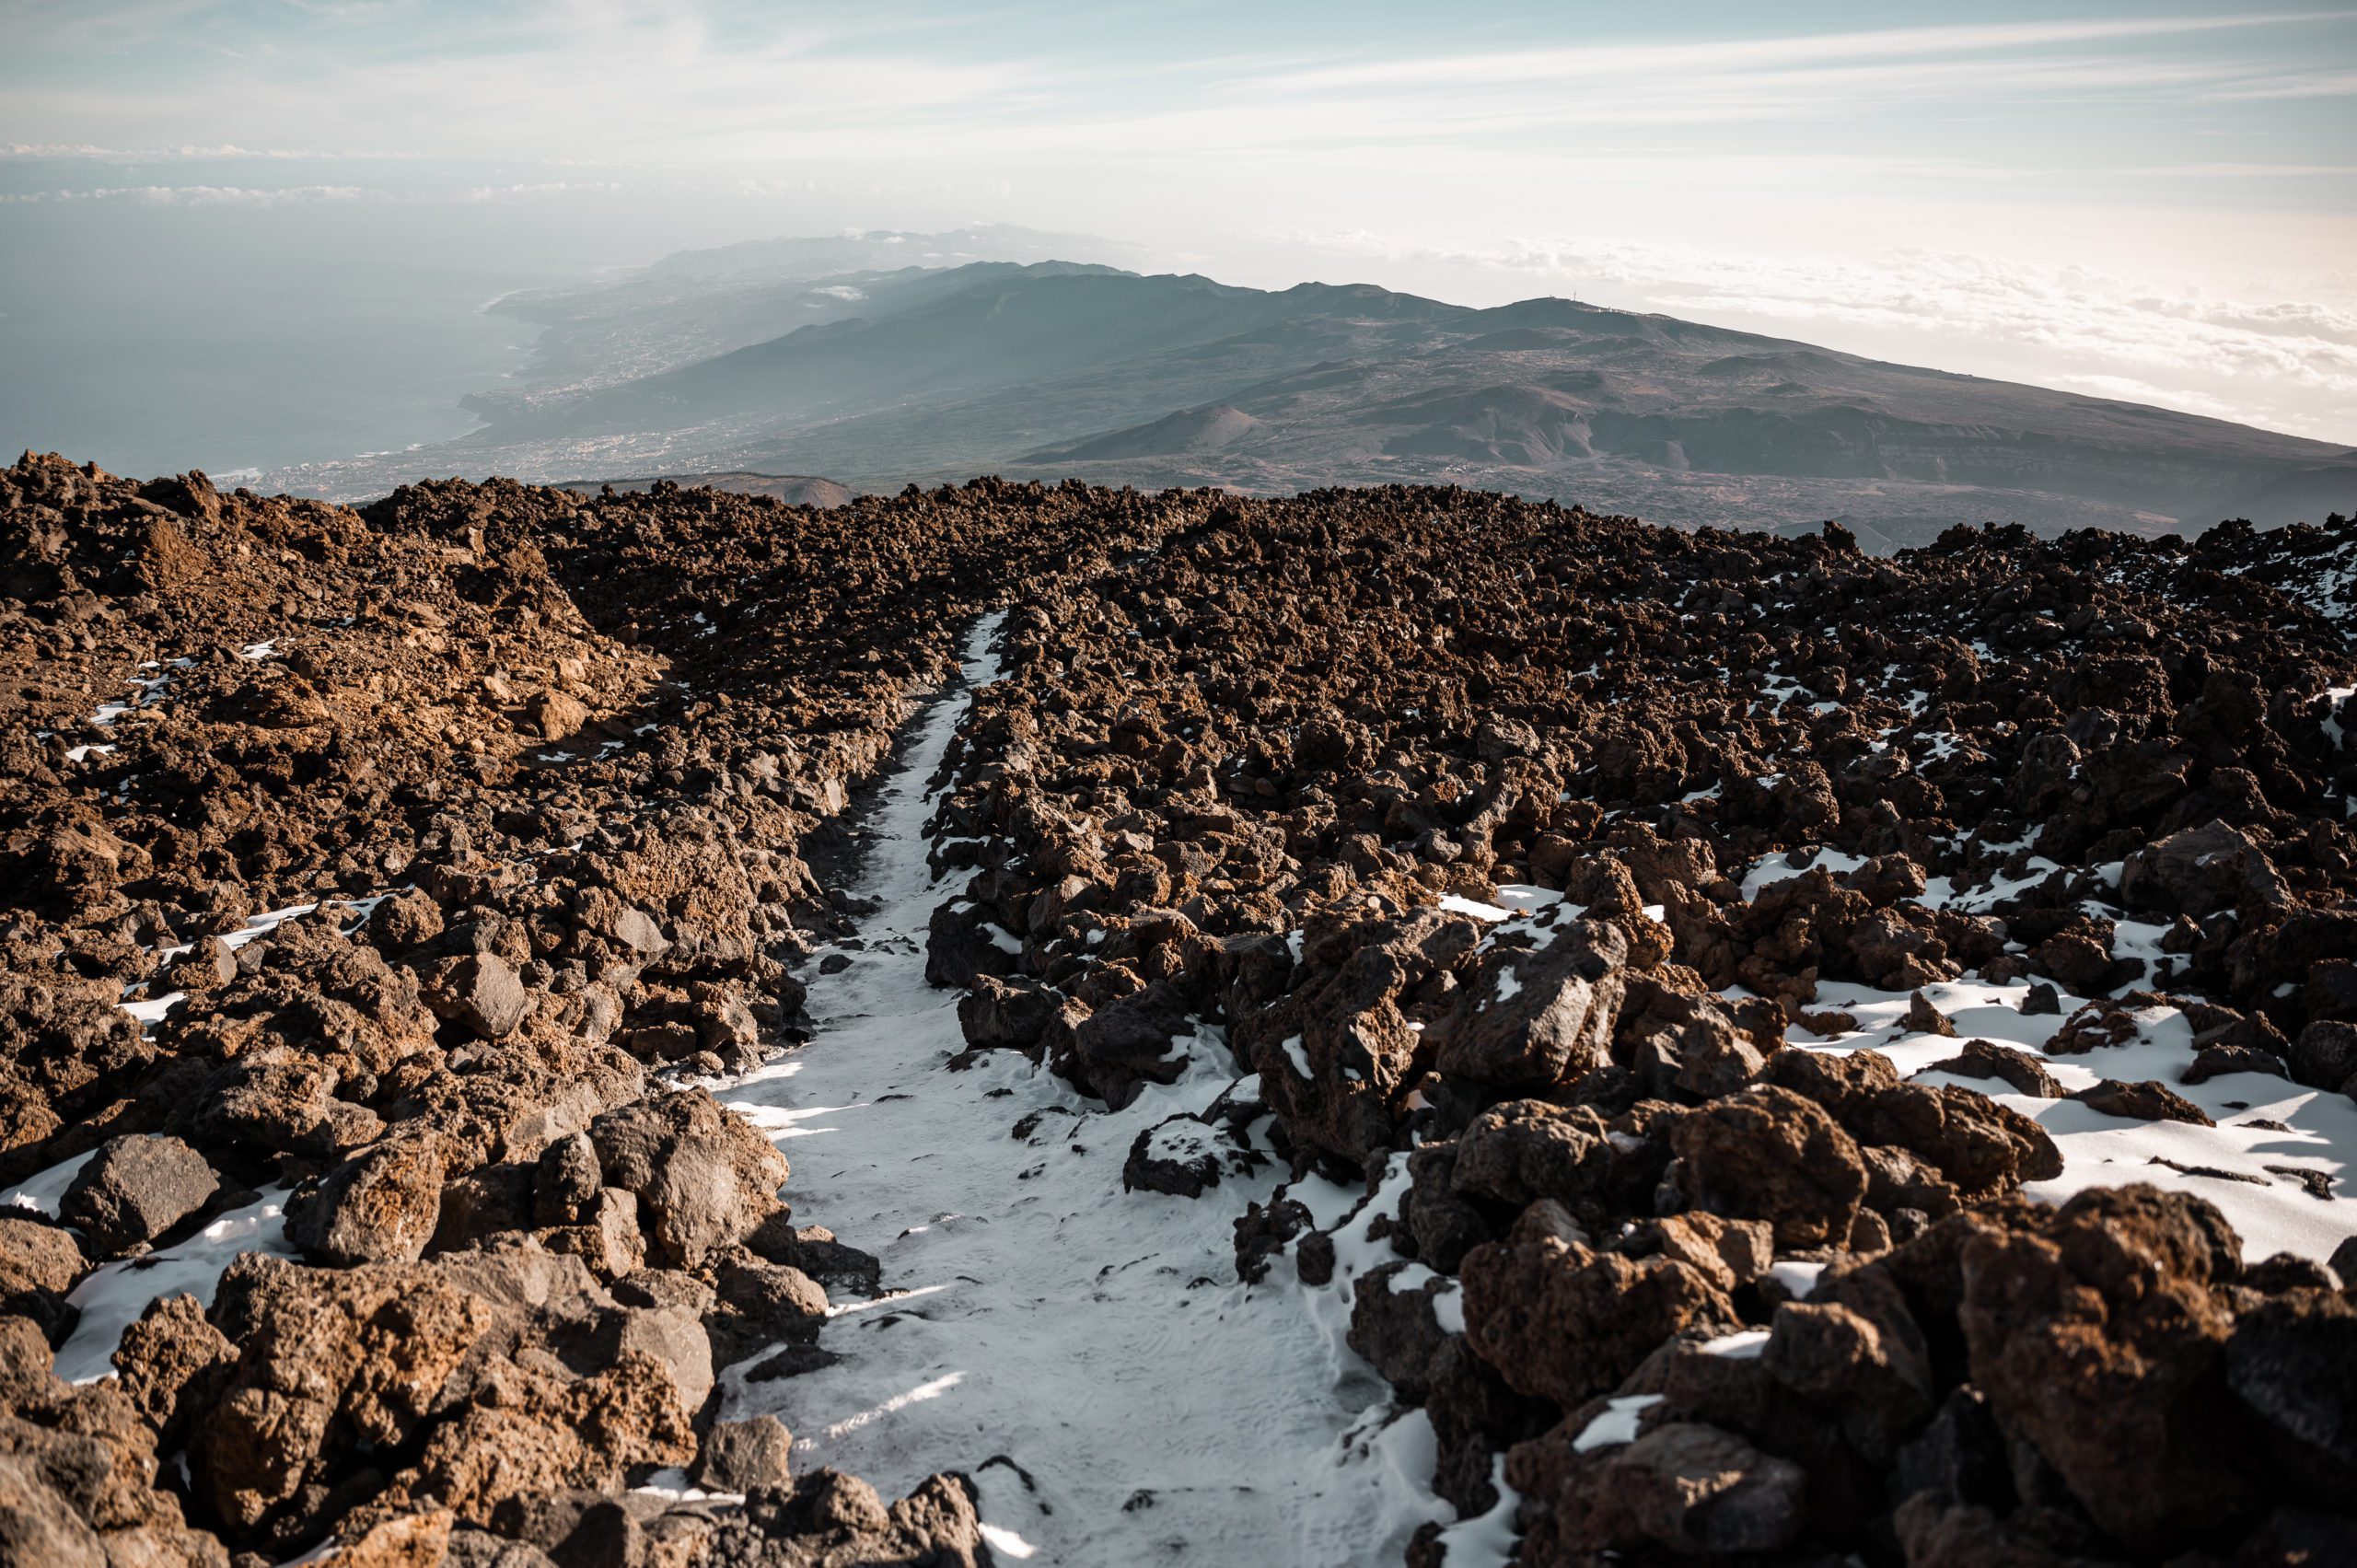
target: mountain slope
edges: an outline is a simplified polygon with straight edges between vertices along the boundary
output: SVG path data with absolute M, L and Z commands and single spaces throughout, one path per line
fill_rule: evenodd
M 1868 539 L 1920 542 L 1956 521 L 2016 520 L 2045 531 L 2096 525 L 2153 535 L 2243 515 L 2269 526 L 2357 505 L 2357 462 L 2346 448 L 2170 411 L 1870 359 L 1805 343 L 1550 297 L 1479 309 L 1362 285 L 1243 289 L 1193 274 L 1143 274 L 1056 261 L 923 268 L 761 282 L 757 271 L 661 273 L 620 285 L 607 306 L 567 304 L 569 369 L 472 402 L 490 425 L 467 440 L 387 460 L 364 483 L 371 491 L 409 471 L 496 471 L 533 475 L 739 470 L 828 473 L 872 489 L 983 473 L 1145 485 L 1222 484 L 1261 494 L 1330 484 L 1440 481 L 1566 498 L 1697 524 L 1772 528 L 1840 517 Z M 577 360 L 600 342 L 645 374 L 612 374 Z M 277 476 L 332 494 L 365 488 L 341 474 Z M 792 324 L 758 341 L 739 341 L 762 320 Z

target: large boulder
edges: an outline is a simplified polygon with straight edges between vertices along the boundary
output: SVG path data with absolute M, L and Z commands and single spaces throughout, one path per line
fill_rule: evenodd
M 2136 1186 L 2091 1190 L 2063 1204 L 2046 1233 L 1984 1224 L 1961 1252 L 1964 1297 L 1958 1316 L 1968 1346 L 1970 1376 L 2007 1435 L 2032 1446 L 2093 1519 L 2134 1552 L 2162 1554 L 2243 1516 L 2256 1495 L 2236 1434 L 2244 1429 L 2224 1369 L 2234 1315 L 2223 1288 L 2238 1270 L 2239 1243 L 2216 1209 L 2196 1197 Z
M 1414 1078 L 1422 1040 L 1402 1005 L 1413 1002 L 1410 993 L 1472 950 L 1480 934 L 1471 920 L 1433 909 L 1328 928 L 1304 944 L 1305 981 L 1277 1004 L 1235 1024 L 1233 1042 L 1239 1058 L 1260 1075 L 1263 1098 L 1299 1144 L 1364 1168 L 1386 1158 Z
M 89 1266 L 72 1235 L 65 1230 L 30 1218 L 20 1218 L 0 1214 L 0 1315 L 16 1315 L 34 1321 L 52 1343 L 61 1342 L 80 1314 L 67 1304 L 64 1297 Z
M 45 1478 L 39 1464 L 29 1458 L 0 1453 L 0 1560 L 46 1568 L 110 1568 L 104 1540 Z
M 1541 1100 L 1514 1100 L 1483 1111 L 1456 1142 L 1450 1185 L 1456 1192 L 1508 1204 L 1518 1210 L 1543 1197 L 1573 1206 L 1595 1191 L 1609 1176 L 1615 1152 L 1605 1119 L 1591 1107 L 1562 1107 Z
M 2036 1121 L 1974 1090 L 1958 1086 L 1908 1083 L 1859 1099 L 1840 1120 L 1844 1128 L 1862 1143 L 1903 1147 L 1938 1169 L 1968 1205 L 2012 1193 L 2024 1182 L 2050 1179 L 2062 1174 L 2062 1160 L 2050 1137 Z
M 194 1490 L 234 1543 L 270 1542 L 280 1555 L 335 1521 L 347 1540 L 401 1513 L 447 1507 L 463 1523 L 487 1525 L 503 1501 L 573 1488 L 619 1491 L 636 1468 L 687 1463 L 696 1453 L 691 1413 L 712 1388 L 709 1352 L 691 1309 L 628 1307 L 600 1288 L 578 1261 L 528 1246 L 424 1263 L 370 1263 L 342 1270 L 316 1270 L 250 1253 L 224 1276 L 213 1318 L 237 1354 L 189 1429 Z
M 437 1016 L 479 1037 L 495 1040 L 513 1032 L 531 1009 L 533 997 L 514 968 L 504 958 L 493 953 L 470 954 L 444 962 L 430 977 L 423 993 L 425 1002 Z
M 2130 907 L 2200 917 L 2224 908 L 2247 916 L 2286 908 L 2292 903 L 2291 889 L 2272 862 L 2245 831 L 2215 819 L 2201 826 L 2185 829 L 2127 856 L 2122 871 L 2119 895 Z
M 641 1224 L 655 1256 L 672 1266 L 693 1267 L 714 1249 L 741 1241 L 780 1206 L 777 1194 L 790 1174 L 787 1160 L 757 1130 L 724 1111 L 707 1091 L 700 1088 L 656 1095 L 601 1115 L 589 1130 L 604 1184 L 636 1195 Z
M 1730 1218 L 1768 1220 L 1781 1247 L 1801 1248 L 1844 1245 L 1867 1192 L 1869 1179 L 1864 1159 L 1853 1139 L 1817 1103 L 1781 1087 L 1768 1086 L 1701 1106 L 1680 1120 L 1671 1131 L 1679 1189 L 1686 1202 L 1699 1210 Z
M 1649 979 L 1630 987 L 1632 1008 L 1642 998 L 1642 1008 L 1623 1016 L 1616 1039 L 1616 1050 L 1652 1093 L 1713 1098 L 1735 1093 L 1757 1079 L 1782 1045 L 1785 1020 L 1780 1005 L 1759 997 L 1733 1003 L 1709 991 L 1679 988 Z
M 1664 1340 L 1688 1328 L 1736 1325 L 1733 1305 L 1703 1272 L 1664 1254 L 1636 1260 L 1617 1253 L 1598 1253 L 1560 1234 L 1542 1234 L 1527 1219 L 1507 1241 L 1480 1246 L 1466 1255 L 1460 1270 L 1465 1330 L 1474 1351 L 1518 1392 L 1543 1397 L 1567 1411 L 1619 1383 Z
M 447 1156 L 441 1139 L 430 1134 L 389 1137 L 330 1172 L 314 1190 L 298 1193 L 286 1206 L 286 1232 L 289 1241 L 317 1260 L 337 1265 L 416 1260 L 435 1235 L 444 1189 Z
M 1155 980 L 1144 989 L 1109 1001 L 1069 1030 L 1068 1044 L 1056 1051 L 1054 1071 L 1118 1109 L 1131 1102 L 1144 1083 L 1170 1083 L 1185 1072 L 1190 1057 L 1182 1043 L 1193 1035 L 1197 1021 L 1187 994 L 1167 980 Z
M 112 1256 L 151 1243 L 207 1203 L 219 1186 L 219 1179 L 203 1156 L 178 1138 L 131 1134 L 103 1144 L 76 1176 L 60 1201 L 59 1216 L 82 1230 L 101 1255 Z
M 2357 1492 L 2357 1302 L 2343 1293 L 2305 1289 L 2271 1299 L 2237 1318 L 2226 1345 L 2226 1382 L 2255 1430 L 2263 1461 L 2315 1506 L 2346 1509 Z
M 1515 1446 L 1508 1458 L 1507 1479 L 1524 1497 L 1528 1538 L 1517 1561 L 1549 1564 L 1612 1561 L 1624 1555 L 1645 1562 L 1725 1558 L 1751 1561 L 1794 1543 L 1807 1522 L 1807 1475 L 1799 1464 L 1763 1453 L 1735 1434 L 1696 1422 L 1654 1423 L 1625 1443 L 1601 1443 L 1567 1424 L 1542 1439 Z
M 1617 926 L 1578 920 L 1557 927 L 1545 946 L 1533 948 L 1493 947 L 1483 956 L 1456 1010 L 1429 1029 L 1439 1069 L 1449 1076 L 1505 1089 L 1538 1089 L 1570 1082 L 1608 1061 L 1629 945 Z
M 922 1563 L 948 1568 L 975 1568 L 995 1560 L 982 1536 L 972 1483 L 959 1474 L 930 1476 L 903 1499 L 888 1506 L 870 1484 L 828 1468 L 796 1480 L 791 1489 L 764 1489 L 749 1497 L 747 1508 L 727 1517 L 714 1533 L 707 1561 L 718 1563 L 787 1562 L 820 1564 Z

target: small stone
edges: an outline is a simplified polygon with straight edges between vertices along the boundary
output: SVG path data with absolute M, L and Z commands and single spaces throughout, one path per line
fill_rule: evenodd
M 790 1483 L 791 1435 L 775 1415 L 763 1414 L 743 1421 L 717 1422 L 706 1435 L 700 1457 L 690 1479 L 699 1487 L 714 1492 L 745 1493 L 761 1487 L 784 1487 Z
M 454 959 L 438 970 L 424 995 L 435 1014 L 483 1038 L 496 1040 L 513 1031 L 531 1008 L 531 997 L 514 968 L 495 954 L 475 954 Z
M 1951 1019 L 1936 1008 L 1920 989 L 1912 993 L 1910 1005 L 1899 1025 L 1905 1032 L 1954 1038 L 1956 1032 Z
M 588 719 L 588 710 L 580 701 L 562 691 L 549 691 L 539 695 L 528 706 L 528 719 L 540 735 L 549 740 L 563 739 L 577 732 Z
M 2154 1079 L 2132 1083 L 2106 1079 L 2069 1097 L 2104 1114 L 2143 1121 L 2170 1121 L 2207 1127 L 2216 1124 L 2204 1111 Z

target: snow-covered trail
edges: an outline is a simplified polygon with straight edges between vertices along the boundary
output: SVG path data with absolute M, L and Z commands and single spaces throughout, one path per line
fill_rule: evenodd
M 977 1481 L 998 1556 L 1041 1562 L 1345 1563 L 1395 1560 L 1416 1524 L 1454 1512 L 1430 1495 L 1430 1430 L 1421 1412 L 1383 1426 L 1388 1389 L 1341 1342 L 1337 1290 L 1306 1291 L 1283 1260 L 1259 1286 L 1236 1283 L 1231 1223 L 1248 1199 L 1267 1199 L 1278 1175 L 1229 1179 L 1199 1200 L 1123 1191 L 1120 1170 L 1135 1134 L 1177 1111 L 1202 1109 L 1230 1082 L 1199 1050 L 1200 1073 L 1111 1113 L 1011 1051 L 959 1073 L 944 1065 L 962 1046 L 952 993 L 923 981 L 926 923 L 966 874 L 933 880 L 926 866 L 927 785 L 969 702 L 961 693 L 933 703 L 876 811 L 859 893 L 877 901 L 846 970 L 808 975 L 813 1040 L 715 1093 L 777 1140 L 793 1163 L 795 1216 L 879 1255 L 890 1296 L 874 1303 L 842 1299 L 819 1342 L 842 1361 L 790 1378 L 749 1382 L 757 1356 L 726 1374 L 727 1418 L 775 1412 L 795 1435 L 797 1469 L 837 1464 L 894 1497 L 934 1470 L 962 1469 Z M 994 679 L 993 616 L 969 636 L 967 679 Z

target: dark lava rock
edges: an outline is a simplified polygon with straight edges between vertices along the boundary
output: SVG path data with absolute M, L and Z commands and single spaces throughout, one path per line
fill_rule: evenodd
M 1265 1163 L 1265 1158 L 1239 1143 L 1228 1129 L 1182 1112 L 1141 1132 L 1132 1142 L 1122 1169 L 1124 1191 L 1155 1192 L 1196 1199 L 1218 1185 L 1225 1174 L 1240 1174 Z
M 112 1256 L 151 1242 L 204 1206 L 220 1185 L 218 1177 L 201 1155 L 176 1137 L 135 1135 L 114 1139 L 100 1146 L 64 1192 L 58 1208 L 61 1217 L 83 1231 L 100 1253 Z
M 2133 1083 L 2105 1079 L 2069 1097 L 2109 1116 L 2145 1121 L 2174 1121 L 2205 1127 L 2216 1125 L 2208 1114 L 2159 1082 L 2150 1080 Z
M 1583 921 L 1558 927 L 1548 946 L 1535 949 L 1499 949 L 1487 956 L 1465 989 L 1466 1001 L 1457 1012 L 1430 1030 L 1440 1070 L 1452 1077 L 1507 1088 L 1540 1088 L 1574 1079 L 1607 1061 L 1621 993 L 1620 970 L 1627 958 L 1628 944 L 1616 928 Z
M 1671 1132 L 1681 1190 L 1689 1204 L 1723 1217 L 1768 1220 L 1781 1247 L 1809 1247 L 1842 1244 L 1868 1190 L 1867 1170 L 1856 1143 L 1819 1105 L 1781 1087 L 1768 1086 L 1749 1094 L 1711 1103 L 1678 1121 Z
M 691 1480 L 698 1486 L 712 1492 L 749 1493 L 760 1488 L 784 1488 L 791 1485 L 791 1436 L 782 1423 L 770 1414 L 741 1421 L 716 1422 L 706 1433 Z
M 1957 1055 L 1931 1064 L 1925 1071 L 1944 1072 L 1962 1076 L 2003 1080 L 2015 1092 L 2039 1098 L 2061 1098 L 2063 1090 L 2039 1058 L 2018 1049 L 1978 1039 L 1967 1040 Z
M 515 1030 L 531 1006 L 531 998 L 515 970 L 498 954 L 476 954 L 452 960 L 433 976 L 422 994 L 436 1016 L 486 1039 L 497 1040 Z
M 315 1260 L 338 1265 L 417 1260 L 435 1237 L 439 1219 L 447 1165 L 444 1148 L 432 1137 L 389 1139 L 334 1169 L 313 1190 L 290 1199 L 286 1211 L 287 1239 Z

